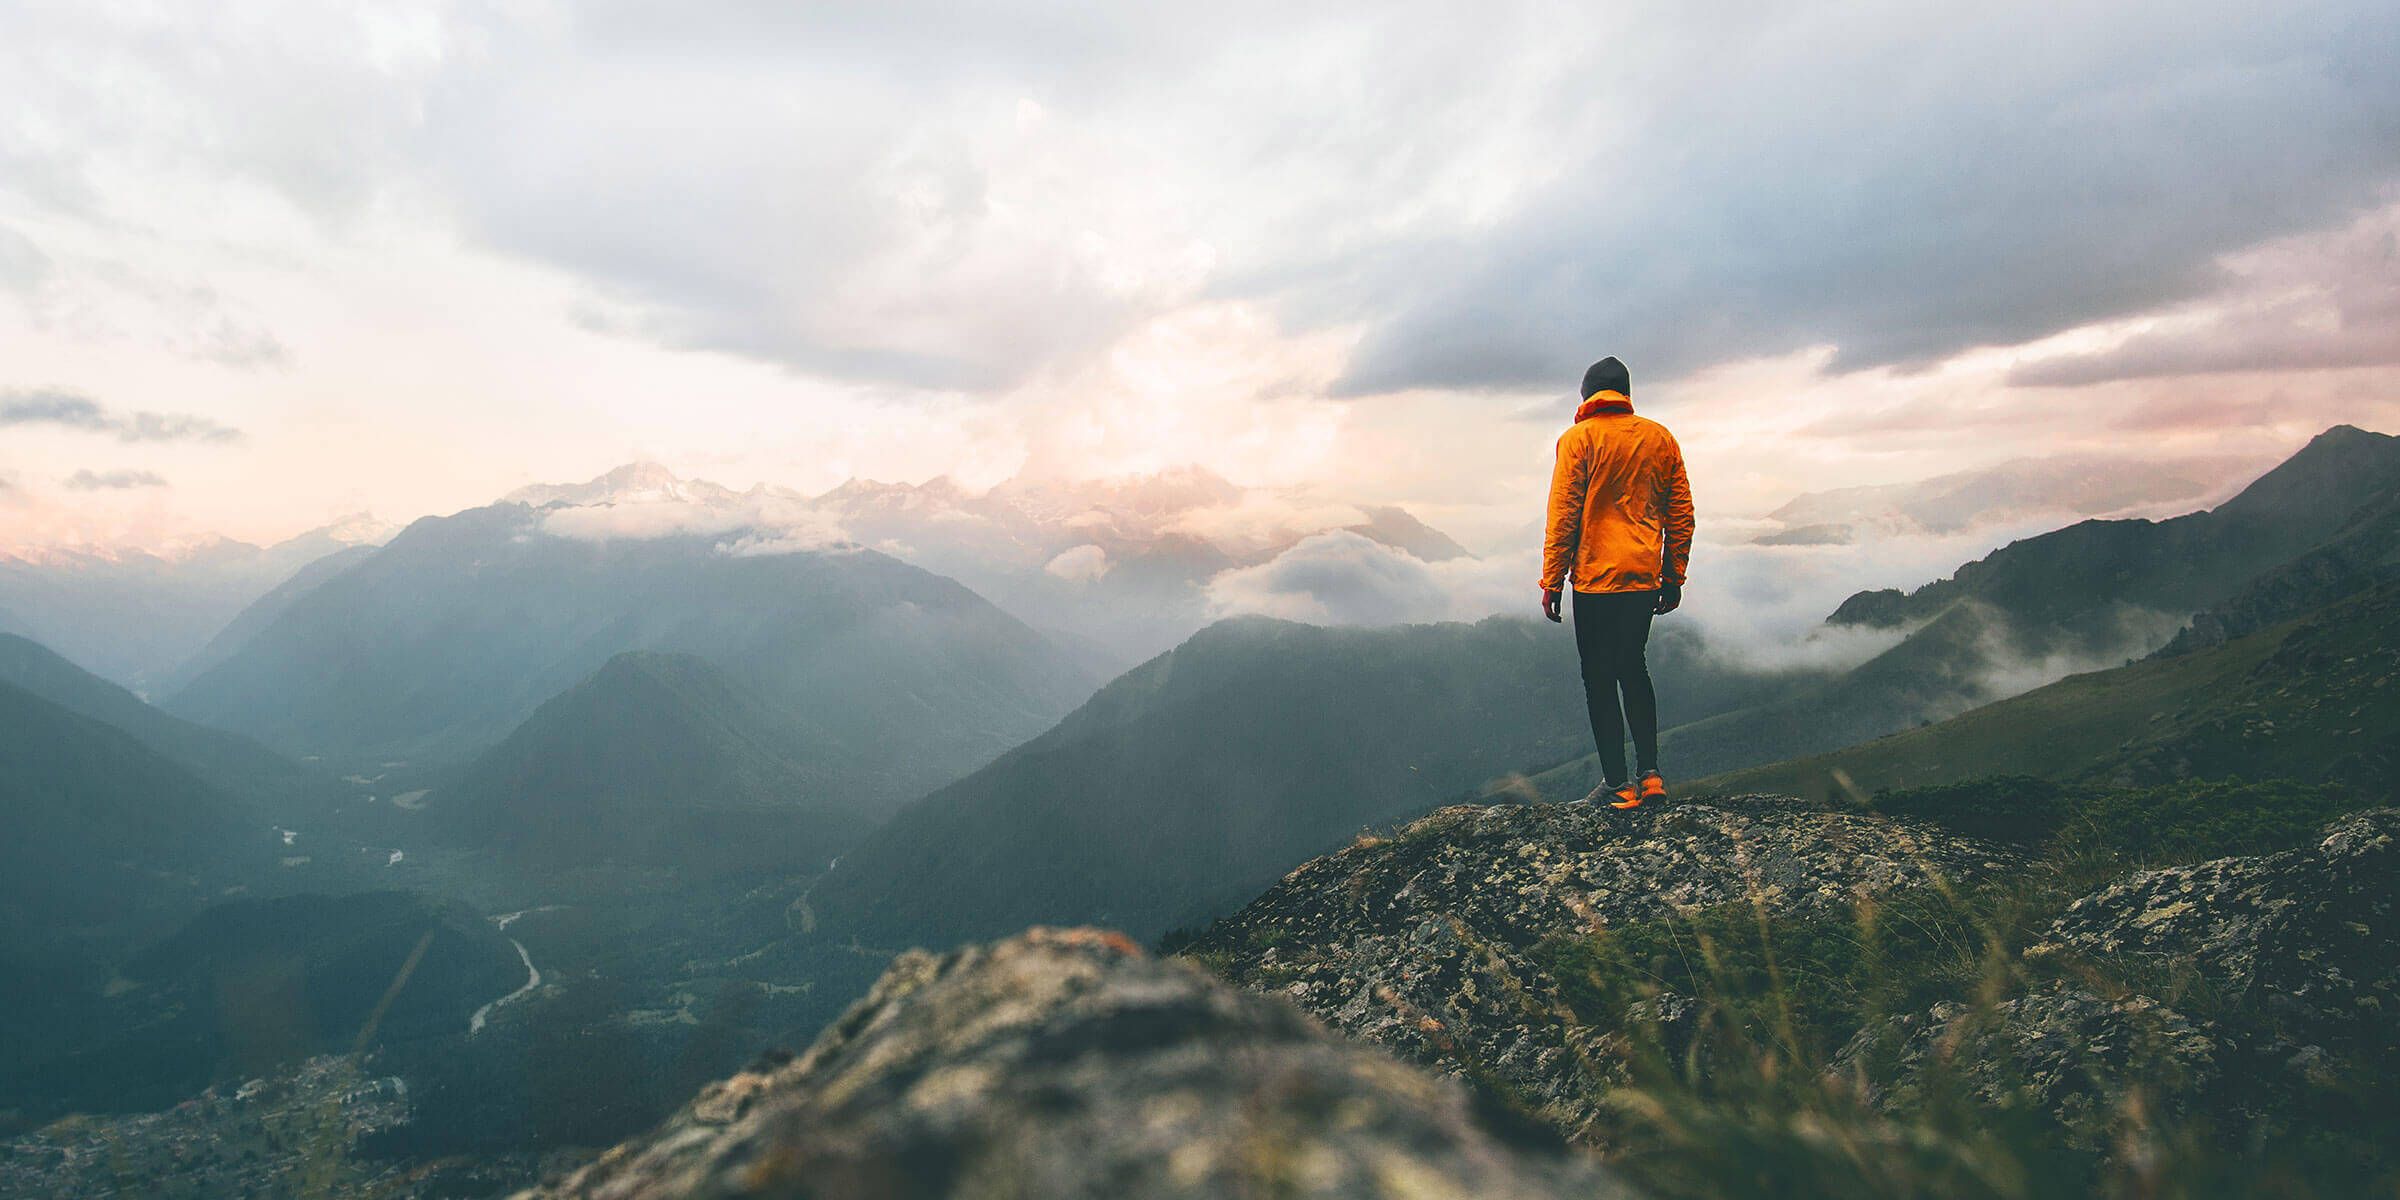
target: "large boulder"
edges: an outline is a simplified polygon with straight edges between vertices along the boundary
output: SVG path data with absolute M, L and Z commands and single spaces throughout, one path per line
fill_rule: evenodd
M 1150 959 L 1115 933 L 1037 930 L 999 944 L 901 956 L 872 991 L 795 1060 L 749 1070 L 709 1087 L 667 1123 L 531 1197 L 625 1200 L 655 1197 L 1182 1197 L 1267 1195 L 1321 1197 L 1607 1197 L 1627 1194 L 1596 1163 L 1555 1143 L 1495 1135 L 1461 1089 L 1335 1037 L 1284 1002 L 1232 989 L 1183 963 Z
M 1675 1027 L 1693 1016 L 1690 1001 L 1662 995 L 1637 1014 L 1575 1014 L 1542 949 L 1545 942 L 1737 902 L 1755 902 L 1773 917 L 1829 915 L 1858 897 L 1976 879 L 2016 866 L 2013 856 L 1926 826 L 1818 810 L 1788 799 L 1752 797 L 1722 805 L 1678 803 L 1626 813 L 1586 805 L 1464 806 L 1441 810 L 1384 839 L 1371 839 L 1306 864 L 1241 912 L 1211 927 L 1182 950 L 1245 986 L 1283 995 L 1349 1034 L 1493 1090 L 1571 1138 L 1589 1138 L 1609 1090 L 1623 1080 L 1617 1016 Z

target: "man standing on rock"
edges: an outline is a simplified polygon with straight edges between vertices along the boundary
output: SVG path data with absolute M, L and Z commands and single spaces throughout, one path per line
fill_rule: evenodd
M 1557 443 L 1541 576 L 1544 615 L 1553 623 L 1561 620 L 1561 588 L 1572 584 L 1574 628 L 1591 725 L 1603 771 L 1601 783 L 1576 803 L 1595 803 L 1609 796 L 1613 808 L 1630 809 L 1666 795 L 1657 760 L 1658 720 L 1655 693 L 1644 656 L 1652 618 L 1678 608 L 1696 520 L 1679 444 L 1666 428 L 1632 412 L 1629 373 L 1612 355 L 1587 370 L 1573 424 Z M 1623 739 L 1630 724 L 1640 776 L 1628 773 Z

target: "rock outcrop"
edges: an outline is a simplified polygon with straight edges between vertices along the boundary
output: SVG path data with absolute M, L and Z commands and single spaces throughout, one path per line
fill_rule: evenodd
M 2400 879 L 2400 809 L 2355 813 L 2330 824 L 2315 843 L 2299 849 L 2134 873 L 2071 903 L 2025 956 L 2041 972 L 2106 988 L 2109 999 L 2058 978 L 1988 1007 L 1947 1003 L 1865 1028 L 1835 1057 L 1835 1070 L 1862 1083 L 1870 1099 L 1898 1110 L 1917 1105 L 1935 1075 L 1980 1104 L 2030 1106 L 2057 1123 L 2075 1144 L 2097 1150 L 2121 1135 L 2111 1128 L 2130 1093 L 2171 1120 L 2213 1105 L 2207 1115 L 2266 1138 L 2325 1091 L 2386 1087 L 2381 1072 L 2400 1063 L 2400 1042 L 2389 1016 L 2400 1007 L 2400 945 L 2392 926 Z M 2204 1017 L 2157 997 L 2181 994 L 2213 1014 Z
M 1479 1118 L 1466 1091 L 1332 1035 L 1284 1002 L 1230 988 L 1185 963 L 1151 959 L 1115 933 L 1039 930 L 986 947 L 902 955 L 872 991 L 795 1060 L 757 1067 L 711 1086 L 664 1125 L 531 1197 L 625 1200 L 653 1197 L 1144 1197 L 1211 1196 L 1603 1198 L 1627 1194 L 1597 1164 L 1551 1140 L 1501 1137 Z
M 1859 896 L 1979 878 L 2016 866 L 2008 853 L 1928 827 L 1813 809 L 1795 801 L 1753 796 L 1722 805 L 1676 803 L 1626 814 L 1589 806 L 1463 806 L 1441 810 L 1396 833 L 1308 863 L 1246 909 L 1210 928 L 1182 950 L 1248 987 L 1283 995 L 1345 1032 L 1446 1072 L 1467 1075 L 1502 1091 L 1571 1138 L 1587 1136 L 1620 1069 L 1604 1040 L 1613 1032 L 1578 1021 L 1536 950 L 1545 940 L 1731 903 L 1754 901 L 1772 916 L 1825 914 Z M 1672 1026 L 1689 1003 L 1661 995 L 1653 1018 Z
M 2400 808 L 2354 813 L 2329 825 L 2314 845 L 2280 853 L 2235 857 L 2135 874 L 2074 902 L 2029 956 L 2079 958 L 2152 973 L 2182 971 L 2204 982 L 2219 1004 L 2261 1014 L 2302 1055 L 2311 1046 L 2392 1056 L 2400 1049 L 2394 1018 L 2400 1011 L 2400 930 L 2394 929 L 2395 906 L 2400 903 Z
M 1925 1103 L 1927 1082 L 1938 1074 L 1963 1097 L 1987 1108 L 2027 1104 L 2064 1128 L 2070 1143 L 2086 1150 L 2103 1150 L 2125 1095 L 2136 1088 L 2153 1089 L 2151 1099 L 2172 1119 L 2188 1115 L 2190 1099 L 2218 1081 L 2219 1031 L 2154 999 L 2136 994 L 2107 1000 L 2077 987 L 2054 985 L 1984 1008 L 1945 1001 L 1920 1014 L 1892 1019 L 1863 1029 L 1833 1059 L 1834 1072 L 1857 1082 L 1869 1102 L 1903 1112 Z

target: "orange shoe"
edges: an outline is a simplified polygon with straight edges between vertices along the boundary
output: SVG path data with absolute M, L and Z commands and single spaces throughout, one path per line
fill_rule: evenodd
M 1658 772 L 1652 771 L 1644 774 L 1638 782 L 1640 798 L 1644 800 L 1663 800 L 1667 794 L 1663 779 Z
M 1643 795 L 1638 784 L 1629 782 L 1616 788 L 1614 792 L 1616 799 L 1610 806 L 1615 809 L 1627 810 L 1639 807 L 1643 799 Z

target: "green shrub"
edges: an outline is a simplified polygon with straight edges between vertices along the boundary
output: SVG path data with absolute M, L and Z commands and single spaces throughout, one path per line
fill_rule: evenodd
M 2065 790 L 2054 782 L 2029 776 L 1990 776 L 1954 784 L 1878 792 L 1869 804 L 1874 811 L 1890 816 L 1929 820 L 1968 836 L 2005 844 L 2037 846 L 2053 838 L 2066 821 L 2073 806 Z
M 2058 860 L 2124 866 L 2187 862 L 2233 854 L 2265 853 L 2304 844 L 2329 820 L 2367 804 L 2338 785 L 2303 784 L 2289 781 L 2191 780 L 2138 789 L 2077 789 L 2029 776 L 1994 776 L 1954 784 L 1876 793 L 1868 807 L 1884 815 L 1930 821 L 1965 835 L 1999 843 L 2042 849 Z
M 2338 786 L 2303 784 L 2279 780 L 2252 782 L 2228 781 L 2185 781 L 2152 788 L 2107 791 L 2077 803 L 2062 832 L 2063 849 L 2110 855 L 2133 864 L 2195 861 L 2235 854 L 2261 854 L 2287 849 L 2309 842 L 2333 818 L 2368 805 Z

